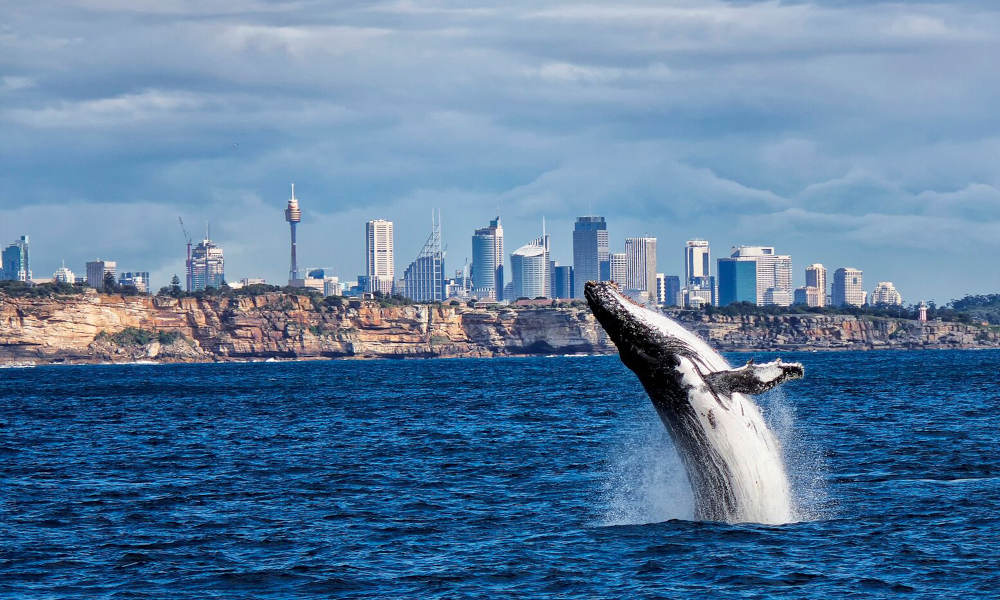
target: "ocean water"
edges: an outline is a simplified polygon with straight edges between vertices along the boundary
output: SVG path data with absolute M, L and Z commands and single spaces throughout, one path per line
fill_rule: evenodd
M 1000 351 L 781 354 L 806 364 L 806 377 L 759 399 L 784 446 L 801 521 L 778 526 L 693 522 L 686 479 L 658 418 L 637 381 L 615 357 L 595 357 L 201 365 L 67 366 L 0 370 L 0 598 L 497 598 L 745 598 L 998 597 L 1000 593 L 1000 393 L 997 386 Z M 737 364 L 749 355 L 729 356 Z

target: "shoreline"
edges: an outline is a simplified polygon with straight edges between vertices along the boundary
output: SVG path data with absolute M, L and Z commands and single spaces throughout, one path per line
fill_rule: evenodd
M 464 360 L 523 359 L 530 358 L 579 358 L 613 356 L 618 352 L 594 352 L 590 353 L 565 353 L 561 354 L 539 353 L 508 354 L 488 356 L 481 355 L 403 356 L 347 356 L 337 357 L 305 356 L 290 358 L 217 358 L 206 360 L 160 359 L 115 361 L 90 359 L 82 359 L 0 362 L 0 369 L 16 369 L 55 366 L 141 366 L 239 364 L 267 364 L 317 362 L 386 361 Z M 764 353 L 776 354 L 785 353 L 836 353 L 859 352 L 919 352 L 952 351 L 968 352 L 1000 350 L 999 346 L 981 346 L 959 347 L 947 346 L 901 347 L 878 346 L 874 347 L 844 347 L 830 348 L 826 347 L 768 348 L 763 347 L 749 348 L 716 348 L 720 353 L 741 354 Z

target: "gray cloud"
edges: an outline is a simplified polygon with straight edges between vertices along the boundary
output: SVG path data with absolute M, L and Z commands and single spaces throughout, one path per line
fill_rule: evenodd
M 501 205 L 512 248 L 534 236 L 547 216 L 558 258 L 568 262 L 572 218 L 591 209 L 609 216 L 614 244 L 639 231 L 660 236 L 661 271 L 678 272 L 685 237 L 710 238 L 718 256 L 732 243 L 763 242 L 792 253 L 798 266 L 817 261 L 863 267 L 873 279 L 893 279 L 906 294 L 938 299 L 1000 287 L 1000 276 L 989 260 L 999 246 L 1000 196 L 995 160 L 1000 144 L 995 71 L 1000 13 L 991 3 L 749 2 L 508 3 L 394 2 L 325 4 L 244 0 L 196 3 L 174 0 L 141 7 L 118 0 L 5 4 L 0 27 L 0 237 L 32 233 L 38 274 L 100 254 L 165 277 L 184 268 L 177 214 L 196 224 L 209 220 L 227 252 L 230 278 L 259 274 L 279 282 L 285 274 L 285 225 L 280 217 L 290 180 L 296 182 L 306 213 L 300 236 L 305 260 L 353 275 L 360 269 L 363 220 L 376 216 L 398 220 L 398 272 L 423 243 L 430 207 L 442 207 L 452 267 L 468 254 L 470 228 L 484 224 Z

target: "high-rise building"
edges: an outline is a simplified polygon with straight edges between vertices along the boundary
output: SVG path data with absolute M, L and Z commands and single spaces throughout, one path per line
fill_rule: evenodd
M 718 259 L 718 306 L 725 306 L 735 303 L 747 302 L 758 305 L 758 287 L 757 283 L 758 265 L 755 257 L 741 256 Z
M 740 246 L 733 248 L 731 258 L 752 258 L 756 263 L 756 301 L 758 305 L 768 305 L 789 306 L 793 301 L 792 278 L 792 264 L 790 255 L 776 255 L 773 247 L 759 246 Z
M 222 287 L 225 281 L 223 249 L 206 237 L 196 246 L 192 250 L 188 276 L 192 285 L 192 291 L 202 291 L 210 287 L 218 289 Z
M 706 278 L 711 276 L 711 268 L 710 249 L 709 242 L 702 240 L 688 240 L 685 245 L 684 253 L 685 273 L 684 285 L 688 285 L 696 283 L 695 278 Z
M 542 244 L 530 243 L 519 248 L 511 254 L 512 285 L 513 299 L 524 298 L 534 299 L 540 297 L 548 297 L 548 252 Z
M 863 272 L 858 269 L 850 267 L 839 268 L 835 271 L 831 291 L 832 304 L 835 306 L 863 306 L 866 300 L 866 296 L 863 286 Z
M 446 297 L 446 289 L 444 259 L 444 254 L 442 250 L 440 224 L 432 215 L 432 231 L 417 257 L 407 268 L 404 273 L 404 296 L 418 302 L 442 302 Z
M 631 237 L 625 239 L 626 268 L 625 289 L 645 294 L 647 299 L 655 299 L 656 263 L 656 237 Z
M 623 292 L 626 290 L 628 261 L 626 253 L 609 253 L 609 268 L 610 280 L 616 282 Z
M 662 305 L 665 303 L 666 291 L 666 276 L 662 273 L 656 273 L 656 293 L 655 300 L 657 304 Z
M 827 270 L 821 263 L 816 263 L 806 267 L 805 274 L 805 287 L 809 287 L 816 288 L 817 292 L 809 294 L 809 298 L 815 297 L 819 304 L 807 304 L 810 306 L 817 306 L 821 307 L 826 305 L 827 291 Z
M 550 269 L 552 276 L 551 292 L 553 298 L 562 299 L 569 299 L 574 297 L 574 267 L 567 265 L 559 265 L 554 262 L 550 264 Z
M 150 279 L 149 272 L 124 272 L 119 275 L 118 283 L 122 286 L 129 286 L 133 287 L 138 291 L 144 293 L 148 293 Z
M 301 212 L 298 202 L 294 194 L 294 182 L 291 185 L 291 197 L 288 201 L 285 211 L 285 218 L 290 226 L 290 258 L 289 285 L 296 285 L 292 282 L 299 279 L 297 263 L 297 248 L 296 233 L 297 225 L 301 220 Z
M 605 218 L 597 216 L 582 216 L 577 218 L 573 234 L 573 261 L 574 287 L 573 296 L 577 298 L 583 298 L 583 286 L 588 281 L 606 281 L 612 278 L 610 273 L 608 233 Z
M 901 295 L 891 282 L 884 282 L 878 282 L 876 288 L 871 292 L 869 304 L 873 306 L 900 306 L 904 303 Z
M 680 292 L 681 288 L 680 281 L 680 276 L 674 275 L 666 275 L 664 282 L 664 295 L 663 304 L 667 306 L 680 306 L 681 304 Z
M 394 267 L 393 228 L 393 222 L 379 219 L 366 222 L 366 247 L 365 251 L 366 261 L 366 274 L 368 278 L 367 292 L 379 292 L 387 296 L 392 294 L 395 277 Z
M 812 307 L 818 307 L 825 306 L 825 299 L 819 288 L 811 286 L 804 286 L 794 289 L 794 299 L 793 304 L 798 305 L 802 305 Z
M 472 240 L 472 267 L 471 274 L 473 295 L 483 299 L 504 300 L 504 275 L 503 271 L 504 257 L 504 239 L 500 216 L 498 216 L 490 222 L 490 226 L 475 230 Z
M 32 272 L 30 266 L 29 239 L 28 235 L 24 235 L 9 245 L 0 254 L 0 279 L 26 282 L 32 280 Z
M 344 290 L 343 284 L 339 281 L 339 277 L 333 276 L 324 277 L 324 283 L 323 292 L 324 296 L 343 296 Z
M 107 261 L 98 259 L 86 263 L 87 280 L 87 284 L 91 287 L 100 291 L 105 290 L 105 281 L 106 275 L 110 274 L 114 278 L 117 266 L 115 261 Z
M 76 280 L 76 276 L 73 271 L 67 268 L 63 262 L 62 266 L 53 273 L 53 280 L 57 282 L 72 284 L 75 284 Z

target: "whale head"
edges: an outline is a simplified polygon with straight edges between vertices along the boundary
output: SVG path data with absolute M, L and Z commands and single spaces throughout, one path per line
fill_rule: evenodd
M 621 293 L 617 285 L 610 281 L 587 281 L 584 287 L 584 294 L 592 312 L 617 347 L 622 361 L 632 370 L 641 376 L 654 374 L 663 375 L 663 368 L 676 368 L 680 357 L 696 357 L 700 350 L 711 350 L 707 348 L 699 348 L 699 340 L 681 327 L 672 327 L 673 323 L 664 318 L 659 320 L 655 313 L 639 305 Z

